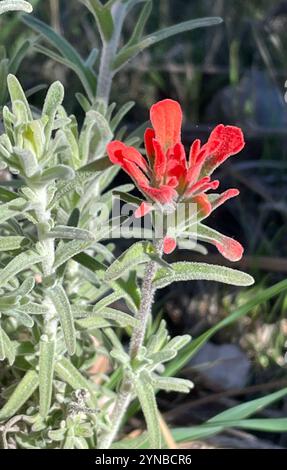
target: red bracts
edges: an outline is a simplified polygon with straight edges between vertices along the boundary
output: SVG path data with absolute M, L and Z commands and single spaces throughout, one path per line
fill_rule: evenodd
M 239 194 L 238 189 L 230 189 L 221 194 L 209 196 L 207 192 L 218 188 L 219 180 L 211 180 L 211 176 L 215 169 L 231 156 L 241 151 L 244 146 L 244 137 L 240 128 L 233 126 L 225 126 L 221 124 L 215 127 L 206 143 L 202 146 L 199 139 L 195 140 L 191 146 L 188 159 L 181 141 L 182 111 L 178 102 L 167 99 L 152 105 L 150 112 L 150 118 L 153 128 L 148 128 L 145 133 L 146 158 L 144 158 L 136 148 L 130 147 L 119 141 L 113 141 L 108 144 L 107 149 L 109 157 L 112 162 L 121 166 L 123 170 L 127 172 L 147 199 L 137 210 L 135 214 L 138 217 L 145 216 L 152 208 L 152 203 L 160 204 L 163 208 L 167 205 L 176 207 L 177 202 L 188 202 L 197 204 L 198 209 L 197 213 L 200 220 L 206 217 L 216 208 L 227 200 Z M 228 247 L 224 249 L 219 242 L 214 240 L 214 243 L 222 254 L 230 260 L 237 260 L 241 258 L 243 250 L 239 243 L 227 237 L 223 237 Z M 171 238 L 167 236 L 165 253 L 172 252 L 176 244 Z

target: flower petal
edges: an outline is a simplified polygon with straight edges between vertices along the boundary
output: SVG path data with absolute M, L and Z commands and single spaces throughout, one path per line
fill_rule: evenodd
M 232 238 L 224 235 L 211 228 L 201 224 L 198 224 L 196 234 L 199 240 L 207 242 L 213 244 L 224 257 L 229 260 L 234 262 L 240 260 L 242 257 L 244 250 L 241 244 Z
M 163 241 L 163 251 L 165 254 L 169 254 L 173 252 L 175 250 L 176 246 L 176 240 L 173 238 L 169 237 L 165 237 Z
M 167 185 L 161 185 L 160 188 L 155 188 L 148 185 L 142 184 L 144 185 L 140 185 L 140 189 L 148 196 L 153 200 L 160 203 L 161 204 L 165 204 L 169 203 L 176 197 L 177 193 L 174 188 L 171 187 Z
M 197 204 L 197 218 L 200 219 L 206 218 L 210 214 L 212 210 L 211 205 L 206 194 L 199 194 L 191 199 L 190 202 L 193 203 Z
M 182 110 L 178 102 L 170 99 L 166 99 L 158 102 L 151 107 L 150 113 L 150 117 L 153 127 L 155 131 L 156 140 L 160 143 L 164 151 L 173 146 L 181 141 Z
M 121 165 L 123 169 L 124 170 L 128 173 L 138 186 L 139 185 L 147 185 L 149 184 L 149 180 L 147 178 L 138 166 L 134 163 L 128 160 L 124 159 L 123 160 L 122 165 Z
M 219 252 L 227 259 L 233 262 L 238 261 L 242 258 L 244 251 L 244 250 L 241 244 L 235 240 L 229 237 L 223 236 L 221 242 L 216 242 L 214 243 Z
M 191 166 L 196 164 L 198 155 L 200 151 L 201 146 L 201 142 L 200 139 L 196 139 L 192 144 L 190 148 L 189 157 L 189 165 Z
M 187 196 L 189 196 L 193 194 L 197 194 L 205 192 L 208 190 L 213 189 L 217 189 L 219 185 L 219 181 L 218 180 L 210 181 L 210 177 L 206 176 L 201 179 L 196 183 L 189 187 L 185 194 Z
M 203 166 L 203 175 L 211 174 L 219 165 L 223 163 L 226 159 L 242 150 L 245 144 L 243 134 L 241 129 L 235 126 L 225 126 L 222 124 L 220 124 L 212 131 L 208 140 L 207 144 L 205 144 L 204 149 L 206 151 L 207 157 Z
M 144 134 L 144 140 L 146 151 L 148 158 L 152 161 L 154 157 L 154 151 L 153 140 L 155 137 L 155 131 L 151 128 L 147 128 Z
M 146 215 L 151 211 L 152 211 L 153 207 L 152 205 L 146 202 L 142 202 L 140 206 L 138 207 L 134 213 L 135 218 L 140 218 L 145 216 Z
M 153 143 L 155 155 L 153 168 L 156 180 L 159 181 L 164 177 L 166 169 L 166 164 L 167 162 L 166 155 L 163 150 L 159 142 L 155 139 L 154 138 Z
M 230 189 L 229 189 L 224 192 L 220 194 L 215 195 L 211 195 L 212 200 L 211 198 L 210 200 L 212 208 L 212 210 L 214 210 L 228 200 L 239 195 L 239 193 L 240 193 L 238 189 L 232 189 L 234 188 Z
M 137 149 L 130 147 L 119 141 L 111 141 L 107 146 L 107 152 L 110 159 L 113 163 L 118 164 L 122 166 L 124 159 L 137 164 L 142 170 L 146 172 L 148 168 L 147 162 Z

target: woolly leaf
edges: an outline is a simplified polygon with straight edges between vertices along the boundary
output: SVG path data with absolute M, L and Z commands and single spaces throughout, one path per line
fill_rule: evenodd
M 53 51 L 46 48 L 41 52 L 47 55 L 52 56 L 55 60 L 64 61 L 65 65 L 72 69 L 77 74 L 83 85 L 88 95 L 91 99 L 93 98 L 96 85 L 96 76 L 90 68 L 86 66 L 83 60 L 76 50 L 72 47 L 68 41 L 58 34 L 49 26 L 40 20 L 32 16 L 23 16 L 23 22 L 40 34 L 54 47 L 59 51 L 62 57 L 57 54 L 53 53 Z
M 0 205 L 0 222 L 1 224 L 7 220 L 18 215 L 23 212 L 26 205 L 27 205 L 27 201 L 25 199 L 21 198 L 17 198 L 17 199 L 12 200 L 9 202 Z
M 14 345 L 4 330 L 3 330 L 0 325 L 0 361 L 3 361 L 6 357 L 8 360 L 8 362 L 10 366 L 14 363 L 15 357 L 15 349 Z
M 0 286 L 6 285 L 8 281 L 20 272 L 24 270 L 28 269 L 32 266 L 44 260 L 44 256 L 37 253 L 31 250 L 27 251 L 22 253 L 18 255 L 9 262 L 5 267 L 5 268 L 0 271 Z
M 177 34 L 181 33 L 202 27 L 206 27 L 216 25 L 221 23 L 223 19 L 216 17 L 209 17 L 192 20 L 189 20 L 163 29 L 146 36 L 139 42 L 133 45 L 129 45 L 121 49 L 116 58 L 113 65 L 114 69 L 118 69 L 124 65 L 128 61 L 135 57 L 138 53 L 151 46 L 161 41 Z
M 177 378 L 170 378 L 157 376 L 156 374 L 151 374 L 151 382 L 155 389 L 159 389 L 167 391 L 172 391 L 182 393 L 189 393 L 190 389 L 194 388 L 194 384 L 189 380 Z
M 133 107 L 135 103 L 136 102 L 130 101 L 126 103 L 125 103 L 115 115 L 112 119 L 110 125 L 110 126 L 113 132 L 116 129 L 125 116 Z
M 42 117 L 48 117 L 48 121 L 45 127 L 46 146 L 49 143 L 51 136 L 57 111 L 63 100 L 64 96 L 64 88 L 60 81 L 55 81 L 50 87 L 47 93 L 44 104 L 42 113 Z
M 53 228 L 48 234 L 49 238 L 56 238 L 78 240 L 88 240 L 92 241 L 94 238 L 93 234 L 90 231 L 76 227 L 66 226 L 62 225 L 58 225 Z
M 114 280 L 120 277 L 125 273 L 140 264 L 150 261 L 153 256 L 153 261 L 161 262 L 158 256 L 156 248 L 149 242 L 137 242 L 125 251 L 119 258 L 115 260 L 112 264 L 107 270 L 104 278 L 108 281 Z
M 151 449 L 161 449 L 161 432 L 159 423 L 157 406 L 155 396 L 155 392 L 153 386 L 150 382 L 148 375 L 144 370 L 140 375 L 135 381 L 135 390 L 141 406 L 145 419 L 147 426 L 148 433 L 150 445 Z
M 105 325 L 105 321 L 102 320 L 110 320 L 124 327 L 129 326 L 136 326 L 137 322 L 135 318 L 130 315 L 126 313 L 113 308 L 103 307 L 99 312 L 96 310 L 90 314 L 88 318 L 82 319 L 76 322 L 83 328 L 91 329 L 89 328 L 99 327 L 96 323 L 100 324 Z M 105 326 L 111 326 L 107 321 Z
M 133 44 L 140 42 L 146 23 L 149 18 L 152 11 L 152 7 L 153 7 L 152 1 L 148 0 L 143 7 L 137 22 L 135 26 L 131 37 L 127 45 L 125 46 L 127 47 Z
M 113 20 L 111 12 L 109 8 L 105 6 L 103 6 L 99 0 L 80 0 L 93 14 L 97 23 L 103 41 L 109 41 L 112 36 L 114 27 Z
M 40 410 L 40 414 L 44 419 L 48 415 L 51 404 L 53 381 L 54 368 L 55 352 L 55 341 L 49 339 L 46 335 L 42 335 L 40 342 L 39 370 L 39 383 L 40 405 L 39 412 Z
M 55 307 L 56 311 L 59 316 L 62 328 L 67 349 L 69 354 L 72 355 L 75 353 L 76 345 L 76 335 L 73 317 L 70 304 L 67 296 L 62 286 L 59 284 L 49 290 L 49 296 L 51 300 Z
M 14 152 L 17 156 L 21 162 L 24 172 L 25 175 L 29 178 L 34 176 L 39 170 L 38 162 L 36 157 L 34 153 L 32 151 L 24 149 L 16 148 L 14 148 Z
M 73 179 L 75 175 L 74 170 L 70 167 L 66 165 L 58 165 L 47 169 L 42 172 L 40 179 L 41 183 L 45 184 L 55 180 L 68 180 Z
M 95 389 L 92 382 L 85 378 L 77 368 L 71 363 L 69 359 L 63 357 L 61 360 L 55 363 L 55 371 L 60 379 L 67 383 L 75 390 L 81 388 L 86 389 L 90 392 L 90 396 L 87 402 L 89 406 L 96 407 L 97 403 L 95 396 Z
M 174 282 L 179 281 L 202 280 L 216 281 L 237 286 L 249 286 L 254 283 L 254 279 L 249 275 L 243 272 L 233 269 L 221 266 L 203 263 L 189 262 L 178 262 L 172 264 L 173 271 L 169 271 L 165 269 L 159 269 L 155 276 L 154 283 L 154 288 L 162 288 Z
M 20 236 L 6 236 L 4 237 L 0 237 L 0 252 L 4 251 L 14 250 L 19 249 L 22 245 L 22 244 L 25 239 L 24 237 Z
M 78 240 L 73 240 L 66 243 L 63 243 L 59 244 L 56 250 L 54 268 L 56 269 L 72 258 L 86 249 L 91 245 L 92 241 Z
M 8 314 L 10 315 L 8 316 L 14 317 L 17 321 L 18 323 L 23 325 L 27 327 L 28 328 L 32 328 L 34 324 L 34 322 L 32 318 L 26 313 L 20 310 L 21 309 L 18 310 L 17 308 L 13 308 L 8 312 L 2 312 Z
M 38 386 L 39 382 L 38 375 L 35 370 L 29 370 L 20 381 L 10 397 L 7 402 L 0 411 L 0 421 L 6 420 L 12 416 L 14 416 L 17 412 L 26 402 L 34 392 Z
M 32 113 L 29 106 L 27 99 L 23 90 L 18 80 L 14 75 L 10 74 L 9 74 L 7 78 L 7 83 L 12 105 L 13 108 L 17 102 L 19 102 L 23 105 L 22 122 L 24 124 L 27 120 L 32 121 L 33 119 Z

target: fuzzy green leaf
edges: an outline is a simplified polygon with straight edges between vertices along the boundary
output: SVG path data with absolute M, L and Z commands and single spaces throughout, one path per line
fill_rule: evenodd
M 32 16 L 23 16 L 23 22 L 40 34 L 54 47 L 59 51 L 67 66 L 73 70 L 78 76 L 82 83 L 88 95 L 91 99 L 93 98 L 96 86 L 96 76 L 90 68 L 86 66 L 84 61 L 78 53 L 67 40 L 58 34 L 49 26 L 40 20 Z M 54 51 L 48 51 L 52 53 Z
M 26 313 L 21 310 L 21 309 L 14 308 L 12 309 L 6 313 L 7 312 L 3 312 L 16 319 L 18 323 L 23 325 L 27 327 L 28 328 L 32 328 L 34 324 L 34 322 L 32 318 Z
M 54 268 L 56 269 L 65 263 L 76 255 L 84 251 L 91 245 L 92 241 L 78 240 L 73 240 L 66 243 L 60 243 L 56 249 L 55 258 Z
M 147 426 L 148 433 L 150 445 L 152 449 L 161 449 L 161 432 L 159 423 L 157 406 L 156 402 L 154 389 L 152 384 L 150 382 L 148 375 L 143 371 L 140 375 L 140 377 L 135 380 L 135 387 L 136 393 L 138 398 L 143 412 Z
M 23 282 L 20 287 L 13 291 L 13 294 L 16 295 L 23 297 L 30 293 L 33 289 L 35 284 L 35 281 L 33 277 L 27 277 Z
M 106 272 L 105 277 L 106 281 L 111 281 L 117 279 L 130 270 L 134 269 L 138 265 L 152 260 L 160 262 L 157 252 L 156 248 L 149 242 L 137 242 L 129 248 L 117 259 L 109 267 Z
M 22 244 L 25 239 L 24 237 L 20 236 L 8 236 L 4 237 L 0 237 L 0 252 L 4 251 L 15 250 L 21 248 Z
M 153 5 L 152 1 L 148 0 L 143 7 L 137 22 L 134 28 L 132 35 L 127 44 L 126 47 L 128 47 L 133 44 L 137 44 L 140 40 L 144 31 L 145 26 L 149 18 L 152 11 Z
M 44 260 L 44 256 L 40 255 L 32 250 L 27 251 L 22 253 L 18 255 L 9 262 L 5 267 L 5 268 L 0 271 L 0 285 L 1 287 L 7 284 L 8 281 L 20 272 L 28 269 L 32 266 Z
M 220 24 L 222 21 L 222 19 L 217 17 L 208 17 L 206 18 L 201 18 L 180 23 L 170 27 L 165 28 L 142 38 L 142 40 L 136 44 L 130 45 L 121 49 L 116 58 L 113 65 L 114 69 L 118 69 L 124 65 L 128 61 L 135 57 L 139 53 L 145 49 L 157 43 L 170 37 L 184 32 L 189 31 L 202 27 L 206 27 Z
M 14 345 L 4 330 L 3 330 L 0 325 L 0 361 L 3 361 L 6 357 L 8 360 L 8 362 L 10 366 L 14 363 L 15 357 L 15 349 Z
M 29 121 L 32 121 L 33 117 L 25 94 L 18 80 L 14 75 L 10 74 L 9 74 L 7 78 L 7 80 L 8 88 L 12 104 L 12 107 L 18 102 L 22 103 L 23 107 L 23 123 L 26 122 L 28 116 Z
M 17 199 L 17 194 L 13 192 L 2 187 L 0 187 L 0 201 L 5 203 Z
M 113 323 L 100 316 L 90 316 L 90 317 L 82 319 L 77 320 L 77 325 L 81 328 L 85 330 L 89 330 L 100 329 L 109 328 L 113 326 Z
M 190 391 L 194 386 L 194 384 L 189 380 L 177 378 L 170 378 L 157 376 L 156 374 L 151 374 L 151 382 L 155 389 L 159 389 L 167 391 L 173 391 L 181 393 L 189 393 Z
M 29 370 L 24 376 L 19 383 L 6 403 L 0 411 L 0 422 L 8 419 L 16 414 L 18 410 L 22 407 L 34 392 L 38 386 L 39 382 L 38 375 L 35 370 Z
M 33 177 L 39 170 L 38 162 L 36 157 L 34 153 L 32 151 L 18 148 L 14 148 L 14 152 L 17 156 L 21 162 L 25 176 L 29 178 Z
M 103 6 L 99 0 L 80 0 L 91 12 L 94 16 L 101 35 L 103 41 L 109 41 L 112 36 L 114 28 L 113 20 L 111 12 L 109 8 L 105 6 Z
M 64 88 L 61 82 L 55 81 L 50 87 L 47 93 L 44 104 L 42 113 L 42 117 L 46 116 L 48 117 L 48 121 L 45 127 L 46 146 L 50 140 L 55 119 L 57 111 L 59 106 L 62 102 L 64 97 Z
M 19 313 L 20 311 L 28 314 L 29 315 L 46 315 L 48 312 L 48 310 L 46 306 L 32 302 L 29 302 L 29 303 L 21 305 L 18 308 Z
M 105 325 L 105 321 L 111 321 L 117 323 L 123 327 L 130 326 L 134 327 L 137 323 L 136 319 L 130 315 L 126 313 L 113 308 L 103 307 L 99 312 L 96 310 L 91 313 L 88 318 L 81 319 L 76 322 L 83 328 L 92 329 L 90 328 L 100 327 L 96 325 L 99 324 Z M 107 322 L 106 322 L 106 327 L 111 325 Z
M 134 101 L 129 101 L 122 106 L 112 119 L 111 122 L 110 126 L 113 132 L 116 129 L 125 116 L 133 107 L 135 103 Z
M 53 383 L 54 365 L 55 355 L 55 340 L 50 340 L 47 336 L 43 335 L 40 340 L 40 346 L 39 369 L 39 384 L 40 402 L 40 406 L 39 410 L 42 417 L 44 418 L 48 415 L 51 404 L 52 393 Z
M 58 225 L 53 228 L 48 234 L 49 238 L 57 238 L 64 239 L 81 240 L 90 241 L 94 240 L 94 236 L 93 235 L 90 231 L 76 227 L 66 226 L 62 225 Z
M 63 357 L 61 360 L 55 363 L 55 371 L 60 379 L 67 383 L 75 390 L 81 388 L 86 389 L 90 392 L 90 397 L 87 401 L 88 405 L 92 407 L 96 407 L 97 401 L 95 395 L 95 389 L 93 383 L 84 377 L 78 369 L 71 363 L 69 359 Z
M 154 288 L 162 288 L 174 282 L 179 281 L 202 280 L 216 281 L 237 286 L 249 286 L 254 283 L 254 279 L 249 275 L 240 271 L 222 266 L 206 264 L 207 263 L 185 262 L 178 262 L 171 265 L 173 270 L 169 271 L 163 268 L 157 271 L 154 281 Z
M 62 286 L 59 284 L 54 287 L 47 292 L 59 316 L 64 336 L 67 349 L 69 354 L 72 355 L 75 353 L 76 345 L 76 335 L 73 317 L 70 304 L 67 296 Z
M 73 179 L 75 175 L 74 170 L 70 167 L 66 165 L 57 165 L 57 166 L 49 168 L 49 169 L 43 171 L 43 172 L 40 179 L 42 184 L 43 183 L 48 183 L 55 180 L 69 180 Z
M 9 202 L 0 205 L 0 222 L 1 224 L 7 220 L 20 214 L 24 211 L 26 204 L 27 206 L 27 202 L 25 199 L 21 198 L 17 198 L 17 199 L 12 200 Z

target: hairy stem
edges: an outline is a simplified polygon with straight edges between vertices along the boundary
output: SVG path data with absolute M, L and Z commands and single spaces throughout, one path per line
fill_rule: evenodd
M 49 209 L 47 209 L 48 201 L 46 186 L 37 190 L 38 200 L 34 207 L 38 221 L 37 227 L 38 239 L 45 248 L 47 254 L 42 264 L 42 272 L 44 277 L 52 275 L 55 256 L 55 244 L 54 239 L 48 237 L 49 226 L 48 223 L 51 215 Z M 43 334 L 45 334 L 51 339 L 55 339 L 56 335 L 58 322 L 54 306 L 49 297 L 44 297 L 43 302 L 48 308 L 44 321 Z
M 151 260 L 146 267 L 141 290 L 141 303 L 138 311 L 137 318 L 139 321 L 138 327 L 134 328 L 131 338 L 129 352 L 131 360 L 135 358 L 139 352 L 143 344 L 145 336 L 147 323 L 152 307 L 155 290 L 152 282 L 157 270 L 157 263 Z M 115 403 L 111 416 L 111 427 L 109 432 L 102 436 L 99 441 L 98 449 L 109 449 L 117 434 L 124 416 L 133 397 L 133 383 L 128 373 L 126 373 L 123 379 L 122 384 Z M 155 246 L 160 257 L 162 254 L 162 241 L 155 241 Z
M 137 316 L 139 322 L 138 326 L 134 330 L 131 338 L 130 347 L 130 356 L 132 360 L 135 356 L 136 357 L 143 343 L 146 331 L 147 321 L 151 312 L 152 305 L 153 303 L 155 290 L 153 286 L 152 282 L 157 270 L 158 266 L 156 262 L 152 261 L 147 264 L 143 281 L 142 286 L 142 294 L 140 307 Z M 154 244 L 160 256 L 162 255 L 162 242 L 160 241 Z
M 103 39 L 103 44 L 100 63 L 97 86 L 96 99 L 102 102 L 107 106 L 108 105 L 111 88 L 112 84 L 113 74 L 113 62 L 115 58 L 117 51 L 120 39 L 123 24 L 125 16 L 126 8 L 120 0 L 112 6 L 112 14 L 114 21 L 114 30 L 111 39 L 108 41 Z

